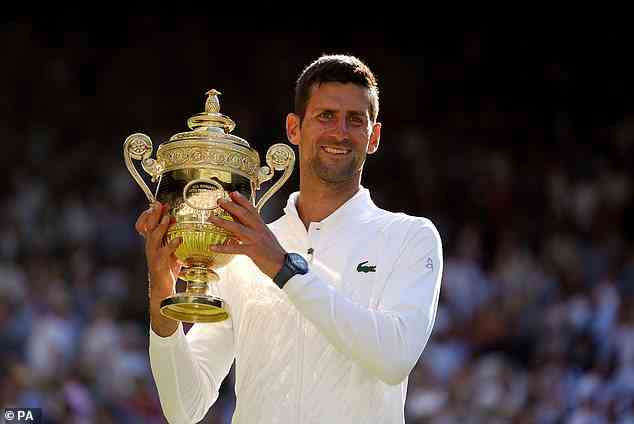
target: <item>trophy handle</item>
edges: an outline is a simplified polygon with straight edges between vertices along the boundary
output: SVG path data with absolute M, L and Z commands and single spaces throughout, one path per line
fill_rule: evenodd
M 134 179 L 143 191 L 151 204 L 156 201 L 155 197 L 134 166 L 132 160 L 140 160 L 143 168 L 146 172 L 152 176 L 152 182 L 156 181 L 156 179 L 161 173 L 161 167 L 156 160 L 150 158 L 153 148 L 150 137 L 141 133 L 135 133 L 126 138 L 123 147 L 123 151 L 126 167 Z
M 287 180 L 290 176 L 293 170 L 295 161 L 295 154 L 292 148 L 286 144 L 282 143 L 278 143 L 269 148 L 266 155 L 266 162 L 268 166 L 264 166 L 260 168 L 258 174 L 259 180 L 258 184 L 270 180 L 273 176 L 275 171 L 285 171 L 282 175 L 264 194 L 260 199 L 255 206 L 259 213 L 264 205 L 270 198 Z

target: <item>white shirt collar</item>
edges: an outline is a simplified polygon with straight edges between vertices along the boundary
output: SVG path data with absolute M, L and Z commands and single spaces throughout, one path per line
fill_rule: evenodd
M 365 187 L 361 186 L 358 192 L 328 216 L 321 221 L 317 223 L 322 229 L 338 227 L 342 223 L 351 219 L 357 221 L 377 209 L 371 198 L 369 190 Z M 299 192 L 293 192 L 289 197 L 284 211 L 286 215 L 295 218 L 301 222 L 297 209 L 296 204 L 299 196 Z

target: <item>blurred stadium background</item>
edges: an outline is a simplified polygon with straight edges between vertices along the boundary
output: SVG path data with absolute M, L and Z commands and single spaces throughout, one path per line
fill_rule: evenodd
M 200 15 L 176 16 L 176 9 L 155 7 L 149 15 L 140 8 L 122 16 L 62 11 L 47 17 L 0 17 L 0 81 L 1 199 L 6 214 L 0 225 L 0 407 L 20 406 L 41 407 L 48 423 L 159 423 L 163 420 L 147 357 L 147 285 L 142 243 L 132 226 L 147 202 L 123 165 L 122 142 L 132 132 L 143 131 L 157 144 L 186 129 L 186 119 L 202 110 L 206 89 L 222 90 L 222 111 L 238 122 L 234 133 L 248 140 L 263 155 L 269 145 L 284 140 L 284 117 L 292 107 L 294 80 L 303 67 L 322 53 L 352 53 L 367 62 L 380 79 L 383 132 L 381 148 L 366 164 L 364 182 L 381 208 L 429 217 L 438 227 L 444 242 L 445 268 L 439 312 L 431 340 L 411 376 L 406 411 L 407 423 L 634 423 L 634 242 L 632 179 L 634 145 L 634 67 L 630 34 L 612 22 L 506 24 L 493 28 L 431 18 L 362 17 L 356 22 L 312 16 L 260 17 Z M 204 423 L 228 423 L 235 403 L 231 375 Z M 263 210 L 267 222 L 279 216 L 287 195 L 298 187 L 297 173 Z

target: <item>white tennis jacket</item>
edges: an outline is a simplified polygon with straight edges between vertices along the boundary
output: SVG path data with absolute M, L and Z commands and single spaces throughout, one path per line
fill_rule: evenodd
M 164 413 L 170 423 L 194 423 L 201 420 L 217 398 L 220 385 L 235 359 L 235 380 L 236 406 L 232 422 L 237 424 L 380 423 L 403 423 L 408 375 L 418 360 L 430 336 L 435 318 L 440 289 L 443 264 L 441 240 L 436 228 L 428 219 L 383 211 L 373 203 L 368 190 L 362 187 L 358 193 L 323 221 L 311 223 L 307 232 L 294 206 L 299 193 L 290 195 L 283 217 L 268 225 L 286 251 L 301 253 L 310 263 L 308 274 L 292 276 L 282 291 L 245 256 L 238 256 L 220 272 L 221 282 L 212 285 L 228 306 L 231 318 L 221 323 L 195 324 L 185 336 L 181 324 L 173 335 L 163 338 L 150 329 L 149 352 L 151 365 Z

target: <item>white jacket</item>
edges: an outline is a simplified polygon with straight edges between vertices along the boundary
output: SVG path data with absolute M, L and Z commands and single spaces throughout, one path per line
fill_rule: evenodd
M 150 330 L 149 357 L 163 410 L 170 423 L 191 423 L 200 421 L 217 398 L 220 385 L 236 359 L 235 389 L 237 403 L 232 423 L 284 423 L 347 423 L 403 423 L 408 376 L 420 356 L 432 330 L 438 301 L 443 264 L 441 240 L 435 226 L 427 219 L 381 210 L 372 202 L 368 189 L 362 189 L 322 222 L 311 223 L 307 232 L 295 208 L 298 192 L 290 196 L 283 216 L 269 225 L 286 251 L 300 253 L 310 262 L 308 274 L 292 276 L 282 291 L 245 256 L 238 256 L 221 271 L 221 281 L 213 286 L 229 307 L 230 319 L 221 323 L 195 324 L 185 336 L 181 324 L 173 335 L 163 338 Z

